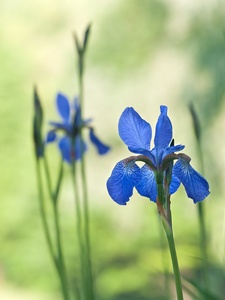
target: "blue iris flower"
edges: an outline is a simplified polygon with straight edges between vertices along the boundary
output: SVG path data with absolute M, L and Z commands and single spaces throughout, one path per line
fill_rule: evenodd
M 82 120 L 81 115 L 81 108 L 77 97 L 74 102 L 71 106 L 68 100 L 63 94 L 59 93 L 56 98 L 56 106 L 59 114 L 62 120 L 61 122 L 50 122 L 53 128 L 48 132 L 46 140 L 47 143 L 53 142 L 56 140 L 58 141 L 58 145 L 61 152 L 63 158 L 66 162 L 71 163 L 72 161 L 81 159 L 84 153 L 87 149 L 87 146 L 81 136 L 81 131 L 84 127 L 89 129 L 89 136 L 90 140 L 97 150 L 98 154 L 102 155 L 107 153 L 110 148 L 106 145 L 101 142 L 95 134 L 93 127 L 90 127 L 91 119 L 86 120 Z M 62 137 L 57 136 L 57 131 L 62 131 L 63 133 Z
M 123 112 L 119 120 L 118 129 L 120 137 L 127 146 L 130 152 L 141 155 L 137 156 L 132 156 L 118 162 L 114 168 L 110 177 L 107 182 L 107 187 L 109 194 L 114 201 L 121 205 L 126 205 L 133 193 L 134 186 L 139 194 L 148 198 L 152 201 L 156 202 L 157 198 L 157 189 L 156 174 L 162 173 L 164 182 L 166 179 L 166 170 L 165 166 L 167 162 L 176 159 L 176 163 L 172 167 L 171 181 L 169 187 L 169 195 L 176 192 L 181 183 L 184 185 L 187 195 L 190 198 L 196 203 L 203 200 L 209 193 L 209 186 L 207 182 L 198 172 L 194 170 L 190 164 L 190 158 L 184 154 L 174 154 L 184 149 L 184 145 L 172 145 L 172 125 L 167 113 L 167 106 L 160 106 L 160 115 L 156 125 L 153 150 L 149 148 L 152 137 L 152 130 L 150 124 L 147 122 L 131 107 L 126 108 Z M 138 161 L 146 162 L 141 168 L 135 163 Z

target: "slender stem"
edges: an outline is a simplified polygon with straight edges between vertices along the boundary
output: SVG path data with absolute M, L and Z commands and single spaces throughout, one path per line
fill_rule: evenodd
M 57 183 L 56 184 L 55 192 L 53 193 L 52 194 L 53 205 L 54 219 L 56 235 L 56 240 L 58 255 L 58 257 L 60 272 L 62 287 L 64 294 L 64 296 L 65 300 L 69 300 L 70 299 L 69 294 L 67 282 L 68 282 L 66 268 L 65 264 L 63 251 L 62 246 L 61 233 L 61 229 L 59 220 L 58 203 L 58 198 L 61 184 L 63 176 L 63 160 L 61 160 L 60 166 Z
M 69 295 L 67 283 L 67 276 L 65 266 L 64 257 L 62 249 L 61 233 L 59 219 L 57 204 L 55 202 L 54 207 L 54 217 L 56 233 L 57 247 L 58 252 L 59 270 L 60 273 L 62 286 L 64 297 L 65 300 L 69 300 Z
M 57 203 L 58 197 L 63 175 L 63 161 L 61 160 L 60 168 L 56 185 L 55 192 L 53 192 L 48 164 L 47 159 L 48 158 L 44 157 L 44 165 L 47 182 L 47 184 L 49 195 L 52 201 L 54 217 L 54 222 L 56 239 L 57 253 L 57 269 L 61 284 L 62 290 L 63 295 L 65 300 L 69 300 L 70 299 L 69 294 L 67 283 L 66 267 L 65 266 L 64 257 L 62 249 L 61 232 L 59 220 L 58 208 Z
M 201 202 L 199 202 L 197 206 L 198 208 L 198 216 L 200 232 L 200 248 L 202 259 L 202 280 L 206 289 L 208 290 L 209 288 L 208 268 L 207 249 L 208 244 L 207 242 L 207 238 L 205 220 L 205 210 L 203 210 L 205 204 Z M 199 118 L 197 113 L 192 102 L 189 105 L 189 109 L 192 119 L 193 123 L 193 127 L 195 135 L 196 143 L 196 147 L 200 169 L 203 176 L 204 174 L 204 164 L 203 160 L 204 154 L 202 150 L 202 132 Z
M 164 229 L 167 237 L 170 253 L 171 258 L 172 262 L 174 275 L 176 288 L 177 298 L 179 300 L 183 300 L 183 296 L 181 279 L 178 261 L 177 257 L 175 244 L 172 230 L 168 227 L 168 223 L 166 222 L 165 222 L 164 218 L 162 218 L 163 224 Z
M 89 294 L 88 300 L 90 300 L 94 299 L 93 282 L 92 269 L 91 258 L 90 239 L 89 218 L 89 209 L 87 188 L 86 177 L 85 160 L 84 155 L 82 155 L 81 164 L 81 176 L 82 180 L 83 200 L 84 222 L 85 243 L 86 257 L 87 269 L 88 275 L 87 282 Z M 79 67 L 80 65 L 79 74 L 79 95 L 81 110 L 81 121 L 82 119 L 82 114 L 84 106 L 83 95 L 83 84 L 84 62 L 84 54 L 82 53 L 79 57 Z M 82 129 L 81 131 L 81 139 L 82 137 Z M 83 149 L 81 149 L 81 153 L 83 153 Z
M 200 244 L 203 262 L 203 271 L 202 278 L 204 282 L 205 287 L 208 291 L 209 288 L 208 273 L 208 268 L 207 249 L 207 237 L 205 221 L 205 213 L 204 204 L 201 202 L 199 202 L 198 205 L 198 214 L 200 233 Z M 199 139 L 197 139 L 197 150 L 200 163 L 200 167 L 202 175 L 204 175 L 204 170 L 203 153 L 201 145 L 201 140 Z
M 158 175 L 156 178 L 157 182 L 157 186 L 158 196 L 157 202 L 158 211 L 161 217 L 164 229 L 167 237 L 170 254 L 173 268 L 175 282 L 177 298 L 179 300 L 183 300 L 183 296 L 181 279 L 178 261 L 177 257 L 175 244 L 173 234 L 172 224 L 172 220 L 170 206 L 170 197 L 168 193 L 168 187 L 164 188 L 163 183 L 162 185 L 163 176 L 159 176 L 161 174 L 156 174 Z
M 163 231 L 161 224 L 161 221 L 159 216 L 158 216 L 159 234 L 160 246 L 162 250 L 162 262 L 164 270 L 164 286 L 166 292 L 167 290 L 168 294 L 170 294 L 169 277 L 168 262 L 167 255 L 165 255 L 165 251 L 166 243 Z
M 49 229 L 46 216 L 46 211 L 44 203 L 43 191 L 42 184 L 41 174 L 40 165 L 40 159 L 37 159 L 36 162 L 37 181 L 38 185 L 39 201 L 40 212 L 44 230 L 44 232 L 49 250 L 51 258 L 58 272 L 58 267 L 57 260 L 55 256 L 52 243 Z
M 93 284 L 92 268 L 91 259 L 90 239 L 89 219 L 88 197 L 87 190 L 86 178 L 85 169 L 85 163 L 83 158 L 81 166 L 82 168 L 82 182 L 84 202 L 84 221 L 85 219 L 84 226 L 85 237 L 86 249 L 87 259 L 88 275 L 89 295 L 89 296 L 88 300 L 94 299 Z
M 208 267 L 207 250 L 207 237 L 205 225 L 205 220 L 204 207 L 202 202 L 199 202 L 198 205 L 198 213 L 200 232 L 200 244 L 203 262 L 203 272 L 202 276 L 204 281 L 205 288 L 207 289 L 209 288 L 208 275 L 207 276 L 208 271 Z
M 77 181 L 76 170 L 76 164 L 74 160 L 72 163 L 71 175 L 72 173 L 72 181 L 73 185 L 75 202 L 76 212 L 76 216 L 77 224 L 76 228 L 77 232 L 78 242 L 79 249 L 80 263 L 81 264 L 80 269 L 82 281 L 82 286 L 83 294 L 86 294 L 87 291 L 85 287 L 86 270 L 85 266 L 85 262 L 84 255 L 85 257 L 84 243 L 82 233 L 82 220 L 81 207 L 79 193 Z
M 50 174 L 49 170 L 48 163 L 46 156 L 43 157 L 44 162 L 44 166 L 46 177 L 48 190 L 50 198 L 52 199 L 53 195 L 52 194 L 52 187 Z

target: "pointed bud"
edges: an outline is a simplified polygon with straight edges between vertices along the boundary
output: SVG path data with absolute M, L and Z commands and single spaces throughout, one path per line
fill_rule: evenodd
M 77 36 L 77 34 L 75 33 L 73 34 L 76 48 L 79 55 L 79 56 L 82 55 L 82 47 L 80 46 Z
M 84 36 L 83 45 L 83 52 L 84 54 L 86 50 L 89 37 L 90 34 L 91 24 L 89 24 L 86 29 Z
M 84 57 L 87 46 L 87 45 L 89 38 L 91 26 L 91 24 L 89 24 L 86 29 L 84 35 L 83 41 L 83 45 L 80 44 L 78 40 L 77 34 L 75 33 L 73 34 L 75 42 L 76 48 L 78 55 L 78 65 L 79 75 L 81 78 L 83 74 L 84 64 Z
M 43 156 L 44 149 L 42 137 L 42 127 L 43 117 L 43 113 L 40 100 L 35 86 L 34 89 L 34 109 L 33 128 L 33 137 L 36 155 L 37 158 Z

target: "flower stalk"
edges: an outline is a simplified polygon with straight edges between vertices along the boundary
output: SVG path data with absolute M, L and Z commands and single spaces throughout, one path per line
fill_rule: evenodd
M 162 185 L 160 184 L 158 188 L 158 192 L 161 188 L 160 194 L 159 192 L 158 197 L 156 204 L 157 204 L 159 214 L 160 214 L 164 230 L 167 238 L 173 269 L 175 282 L 177 299 L 179 300 L 183 300 L 183 295 L 181 279 L 180 271 L 177 256 L 172 226 L 171 215 L 170 206 L 167 206 L 165 210 L 165 206 L 161 205 L 161 203 L 165 198 L 165 191 Z M 160 198 L 163 194 L 163 200 L 162 198 L 160 202 Z
M 49 169 L 46 156 L 44 156 L 44 167 L 46 178 L 49 195 L 52 204 L 54 223 L 54 228 L 56 240 L 57 265 L 58 275 L 60 279 L 62 290 L 63 295 L 65 300 L 70 300 L 69 291 L 67 274 L 64 255 L 62 246 L 61 229 L 59 218 L 58 203 L 58 198 L 63 176 L 63 161 L 61 160 L 58 176 L 55 189 L 53 192 L 51 181 Z
M 95 299 L 93 287 L 93 279 L 92 270 L 91 255 L 90 238 L 89 205 L 86 175 L 85 158 L 84 154 L 81 158 L 81 170 L 82 192 L 83 200 L 82 202 L 83 206 L 81 210 L 77 215 L 83 223 L 83 233 L 84 237 L 82 239 L 81 233 L 79 233 L 80 238 L 79 240 L 80 246 L 80 250 L 82 262 L 85 272 L 83 272 L 83 280 L 86 283 L 83 283 L 84 288 L 85 300 L 93 300 Z M 80 44 L 77 38 L 76 34 L 74 35 L 77 52 L 78 56 L 78 82 L 79 90 L 80 112 L 80 117 L 82 121 L 83 110 L 84 106 L 84 96 L 83 79 L 85 63 L 85 55 L 87 47 L 88 40 L 90 32 L 91 26 L 89 25 L 86 30 L 84 36 L 83 45 Z M 83 145 L 80 143 L 80 152 L 82 153 L 84 149 L 82 149 Z M 77 174 L 74 171 L 73 173 L 75 183 Z M 83 134 L 81 127 L 80 134 L 82 140 Z M 79 213 L 82 212 L 82 216 L 78 216 Z M 78 192 L 76 198 L 80 197 Z M 77 188 L 77 184 L 75 188 Z

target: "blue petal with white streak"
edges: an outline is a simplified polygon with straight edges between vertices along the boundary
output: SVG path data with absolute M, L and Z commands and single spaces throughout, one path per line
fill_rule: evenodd
M 133 194 L 133 189 L 138 183 L 141 179 L 141 172 L 139 167 L 133 162 L 128 163 L 124 160 L 118 162 L 114 168 L 111 175 L 108 180 L 107 182 L 107 186 L 108 192 L 112 199 L 117 203 L 121 205 L 126 205 L 126 204 L 130 199 L 130 198 Z
M 157 186 L 154 172 L 146 165 L 144 165 L 141 169 L 141 175 L 142 179 L 138 184 L 136 187 L 136 188 L 140 195 L 141 195 L 150 199 L 151 201 L 156 202 L 157 196 Z M 176 192 L 180 185 L 180 181 L 173 173 L 169 189 L 170 194 L 172 194 Z
M 180 158 L 175 164 L 173 170 L 173 172 L 184 186 L 187 194 L 189 198 L 193 199 L 194 203 L 196 203 L 205 199 L 210 193 L 209 189 L 209 185 L 205 178 L 196 171 L 193 168 L 189 163 L 189 162 L 184 159 Z

